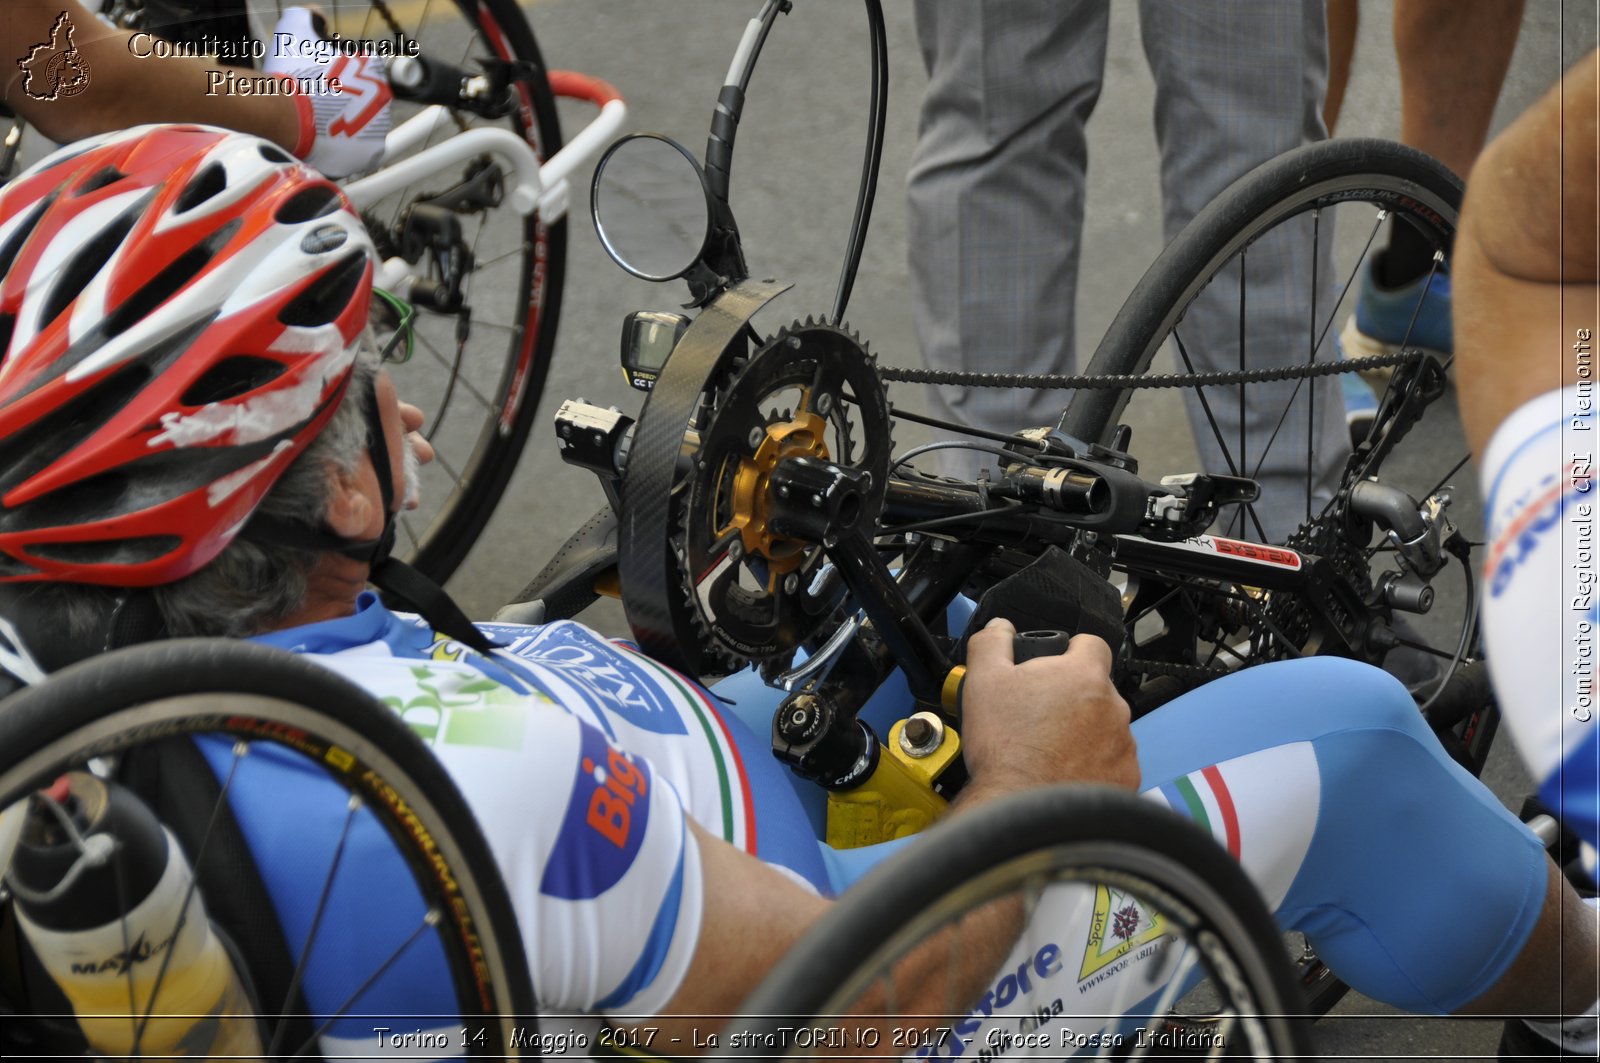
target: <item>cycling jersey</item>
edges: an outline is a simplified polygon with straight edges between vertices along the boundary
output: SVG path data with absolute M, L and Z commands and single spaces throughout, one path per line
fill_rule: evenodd
M 844 887 L 903 841 L 837 854 L 819 841 L 808 790 L 774 762 L 765 736 L 778 695 L 746 673 L 719 684 L 713 696 L 634 652 L 569 621 L 535 628 L 483 626 L 506 646 L 489 660 L 364 597 L 351 617 L 275 633 L 262 640 L 311 656 L 376 693 L 428 741 L 480 817 L 516 910 L 540 1005 L 548 1013 L 649 1015 L 677 991 L 698 936 L 715 930 L 686 817 L 826 894 Z M 1541 846 L 1494 798 L 1444 756 L 1401 685 L 1376 669 L 1337 659 L 1313 659 L 1247 670 L 1180 699 L 1134 724 L 1148 796 L 1194 818 L 1239 859 L 1286 925 L 1303 929 L 1339 973 L 1363 992 L 1411 1010 L 1451 1011 L 1494 984 L 1521 948 L 1542 906 L 1545 871 Z M 1161 926 L 1130 897 L 1074 885 L 1051 890 L 962 1039 L 936 1054 L 977 1058 L 991 1030 L 1079 1015 L 1137 1015 L 1153 1001 L 1167 960 Z M 237 770 L 230 801 L 293 948 L 304 940 L 332 845 L 345 811 L 337 799 L 295 801 L 268 757 L 251 757 Z M 334 891 L 324 922 L 341 933 L 305 984 L 313 1012 L 341 1007 L 351 990 L 346 980 L 415 924 L 419 903 L 389 846 L 375 843 Z M 364 1015 L 425 1015 L 441 960 L 436 951 L 408 957 L 362 996 L 354 1010 Z M 323 1048 L 347 1054 L 378 1048 L 369 1019 L 339 1021 Z M 890 684 L 869 703 L 868 717 L 904 710 L 903 691 Z M 1416 885 L 1445 878 L 1452 888 L 1418 897 Z
M 1484 564 L 1484 632 L 1496 694 L 1518 746 L 1539 783 L 1539 795 L 1586 844 L 1586 863 L 1594 874 L 1594 846 L 1600 843 L 1600 729 L 1596 725 L 1595 678 L 1596 642 L 1600 635 L 1600 597 L 1597 593 L 1595 392 L 1591 381 L 1545 394 L 1518 409 L 1500 425 L 1485 453 L 1481 471 L 1489 523 L 1489 545 Z

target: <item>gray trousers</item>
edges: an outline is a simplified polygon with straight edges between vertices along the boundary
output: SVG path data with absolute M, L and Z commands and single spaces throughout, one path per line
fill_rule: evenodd
M 1087 158 L 1085 126 L 1100 93 L 1107 43 L 1109 0 L 917 0 L 917 27 L 929 78 L 908 184 L 910 277 L 917 336 L 930 369 L 1031 372 L 1075 372 L 1074 317 Z M 1165 238 L 1169 239 L 1234 179 L 1284 150 L 1326 137 L 1320 114 L 1326 83 L 1326 26 L 1322 0 L 1140 0 L 1143 46 L 1156 83 L 1154 118 L 1159 150 Z M 1310 351 L 1311 245 L 1308 224 L 1275 235 L 1249 250 L 1247 349 L 1249 367 L 1306 361 Z M 1271 538 L 1282 539 L 1305 517 L 1308 381 L 1269 450 L 1267 446 L 1296 384 L 1250 385 L 1243 425 L 1245 470 L 1264 483 L 1260 516 Z M 995 430 L 1056 423 L 1068 392 L 939 388 L 933 402 L 944 417 Z M 1223 277 L 1206 292 L 1178 329 L 1197 370 L 1239 368 L 1238 279 Z M 1317 384 L 1313 434 L 1315 495 L 1326 498 L 1348 451 L 1338 384 L 1328 377 Z M 1241 426 L 1237 387 L 1206 391 L 1219 428 L 1212 430 L 1192 390 L 1185 395 L 1205 471 L 1229 472 L 1217 434 L 1238 462 Z M 1317 295 L 1319 318 L 1332 309 L 1331 283 Z M 1318 277 L 1332 278 L 1331 257 L 1323 257 Z M 1317 357 L 1330 358 L 1331 336 Z M 1325 225 L 1320 245 L 1333 243 Z

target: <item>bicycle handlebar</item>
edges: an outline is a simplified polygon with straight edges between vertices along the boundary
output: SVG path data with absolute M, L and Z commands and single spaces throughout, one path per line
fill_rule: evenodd
M 627 107 L 619 92 L 607 82 L 570 71 L 551 71 L 548 75 L 552 91 L 561 96 L 585 100 L 600 106 L 600 114 L 542 164 L 533 145 L 507 128 L 480 126 L 457 133 L 439 143 L 417 151 L 435 132 L 452 121 L 447 107 L 436 102 L 393 129 L 387 136 L 380 170 L 345 185 L 345 192 L 358 207 L 364 207 L 480 155 L 491 152 L 509 163 L 513 172 L 507 181 L 510 205 L 523 216 L 536 212 L 549 224 L 565 216 L 569 200 L 568 177 L 615 137 L 627 119 Z

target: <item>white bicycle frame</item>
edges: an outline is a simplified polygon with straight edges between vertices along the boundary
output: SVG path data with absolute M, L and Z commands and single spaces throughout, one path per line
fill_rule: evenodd
M 490 152 L 509 164 L 506 202 L 523 217 L 537 211 L 548 224 L 565 216 L 570 202 L 570 175 L 613 139 L 626 121 L 627 107 L 617 90 L 601 80 L 566 71 L 550 71 L 551 86 L 556 95 L 595 103 L 600 113 L 550 158 L 541 163 L 531 144 L 503 126 L 471 128 L 413 154 L 438 128 L 453 121 L 445 107 L 431 105 L 393 129 L 387 136 L 379 170 L 343 186 L 345 193 L 359 209 L 473 158 Z M 378 284 L 393 291 L 401 288 L 410 267 L 403 259 L 386 261 Z

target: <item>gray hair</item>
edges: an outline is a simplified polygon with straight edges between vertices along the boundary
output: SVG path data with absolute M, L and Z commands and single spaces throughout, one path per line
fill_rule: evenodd
M 316 550 L 240 538 L 236 537 L 208 566 L 180 580 L 150 589 L 169 636 L 247 637 L 273 630 L 305 604 L 311 573 L 321 554 Z M 371 387 L 380 362 L 369 331 L 363 337 L 349 386 L 326 426 L 286 470 L 260 503 L 257 512 L 318 529 L 324 524 L 329 496 L 330 468 L 348 476 L 356 470 L 370 443 L 364 396 Z M 35 606 L 65 617 L 69 630 L 81 637 L 93 630 L 121 592 L 115 589 L 77 584 L 32 584 L 28 598 Z

